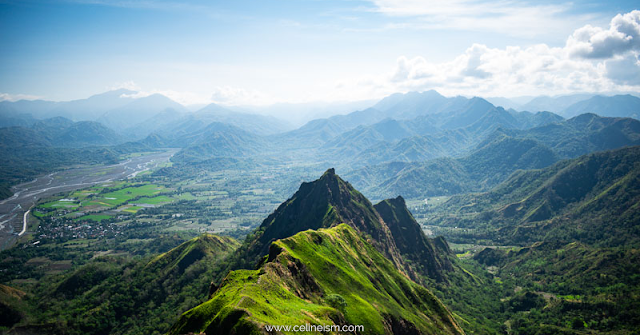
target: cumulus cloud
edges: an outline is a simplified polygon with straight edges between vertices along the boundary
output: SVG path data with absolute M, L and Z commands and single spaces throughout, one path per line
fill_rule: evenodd
M 503 48 L 493 48 L 480 44 L 474 44 L 451 61 L 435 63 L 423 57 L 399 57 L 394 68 L 390 73 L 358 82 L 357 85 L 368 87 L 370 92 L 386 94 L 401 91 L 436 89 L 442 93 L 451 95 L 462 94 L 513 96 L 547 94 L 552 95 L 579 92 L 607 92 L 640 91 L 640 63 L 638 59 L 638 27 L 639 10 L 613 18 L 609 31 L 596 27 L 586 26 L 575 31 L 568 39 L 565 47 L 551 47 L 545 44 L 540 44 L 527 47 L 511 46 Z M 613 47 L 612 51 L 604 52 L 599 41 L 606 41 L 605 35 L 618 37 L 618 42 L 601 42 Z M 587 47 L 575 43 L 579 40 L 589 42 Z M 576 54 L 577 50 L 588 50 L 588 53 Z
M 587 58 L 610 58 L 631 51 L 640 51 L 640 11 L 635 10 L 624 15 L 619 14 L 612 19 L 609 28 L 606 30 L 600 27 L 594 27 L 590 25 L 585 26 L 577 30 L 571 35 L 567 41 L 566 47 L 571 55 Z
M 632 54 L 623 58 L 607 61 L 605 64 L 605 68 L 607 77 L 617 84 L 626 85 L 640 85 L 640 62 L 638 55 Z
M 118 82 L 111 86 L 107 86 L 107 90 L 111 90 L 126 89 L 132 91 L 140 91 L 141 89 L 134 81 L 130 80 L 131 81 Z

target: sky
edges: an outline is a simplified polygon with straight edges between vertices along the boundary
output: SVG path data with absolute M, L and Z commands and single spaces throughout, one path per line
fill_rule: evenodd
M 509 97 L 579 93 L 640 93 L 640 13 L 637 1 L 522 1 L 336 0 L 181 1 L 141 0 L 38 0 L 22 1 L 0 0 L 0 100 L 37 99 L 63 101 L 83 98 L 117 88 L 127 88 L 138 92 L 136 96 L 161 93 L 183 104 L 263 105 L 278 102 L 347 101 L 381 98 L 392 93 L 434 89 L 445 95 Z

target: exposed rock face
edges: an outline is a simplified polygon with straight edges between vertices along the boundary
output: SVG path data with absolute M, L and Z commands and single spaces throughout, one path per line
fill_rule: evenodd
M 270 243 L 278 239 L 289 237 L 299 232 L 311 229 L 328 228 L 344 223 L 354 228 L 381 252 L 391 260 L 397 268 L 411 275 L 411 270 L 404 263 L 389 229 L 370 201 L 348 183 L 335 174 L 335 169 L 329 169 L 318 180 L 302 184 L 297 192 L 288 200 L 279 206 L 277 210 L 264 220 L 255 237 L 242 252 L 251 259 L 255 260 L 254 264 L 263 256 L 267 254 Z
M 462 334 L 463 332 L 451 314 L 433 294 L 423 287 L 413 282 L 400 273 L 389 259 L 368 242 L 351 226 L 341 224 L 330 229 L 308 230 L 272 243 L 267 257 L 257 270 L 239 270 L 230 272 L 210 300 L 185 313 L 173 327 L 168 334 L 204 333 L 211 334 L 257 334 L 268 333 L 266 326 L 281 325 L 363 325 L 365 330 L 356 332 L 363 334 Z M 329 331 L 334 335 L 341 332 Z
M 427 238 L 419 225 L 413 217 L 407 208 L 404 200 L 400 195 L 397 198 L 384 200 L 374 206 L 390 230 L 396 245 L 403 258 L 410 261 L 415 272 L 429 277 L 438 281 L 445 280 L 444 272 L 453 270 L 453 266 L 449 257 L 453 256 L 446 242 L 443 238 L 431 239 Z

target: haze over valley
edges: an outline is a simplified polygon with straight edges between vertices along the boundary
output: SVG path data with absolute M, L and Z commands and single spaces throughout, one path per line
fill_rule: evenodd
M 405 1 L 234 3 L 150 1 L 19 1 L 0 4 L 0 26 L 4 48 L 0 58 L 0 334 L 290 334 L 294 326 L 315 334 L 636 334 L 640 325 L 640 13 L 632 2 L 544 4 L 458 1 L 442 4 Z

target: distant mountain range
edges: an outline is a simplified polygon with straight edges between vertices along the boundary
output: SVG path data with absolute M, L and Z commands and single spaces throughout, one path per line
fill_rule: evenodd
M 516 172 L 505 181 L 487 193 L 452 197 L 445 206 L 450 209 L 457 208 L 458 213 L 475 213 L 469 218 L 455 220 L 455 225 L 464 227 L 487 226 L 496 231 L 496 237 L 500 243 L 524 245 L 543 240 L 550 241 L 579 241 L 583 243 L 607 247 L 624 245 L 628 247 L 640 245 L 640 231 L 637 223 L 640 219 L 637 208 L 640 200 L 640 145 L 611 151 L 600 152 L 569 160 L 564 160 L 543 169 Z M 447 214 L 440 219 L 447 222 Z
M 414 162 L 391 162 L 378 165 L 372 165 L 347 173 L 346 176 L 359 188 L 373 198 L 382 198 L 400 195 L 411 198 L 444 195 L 486 190 L 505 180 L 513 172 L 519 169 L 539 169 L 550 165 L 564 158 L 574 158 L 591 152 L 640 145 L 640 121 L 627 118 L 606 118 L 591 114 L 585 114 L 571 119 L 524 130 L 500 128 L 480 142 L 467 156 L 453 159 L 447 158 Z
M 264 162 L 305 160 L 311 164 L 329 164 L 347 172 L 351 179 L 368 194 L 377 198 L 390 197 L 402 194 L 409 197 L 485 190 L 507 178 L 516 169 L 540 168 L 565 158 L 572 158 L 595 151 L 613 149 L 638 143 L 639 126 L 636 118 L 640 99 L 630 95 L 609 97 L 580 95 L 536 100 L 563 107 L 562 113 L 568 115 L 581 114 L 568 120 L 557 114 L 543 111 L 534 113 L 497 107 L 483 98 L 445 97 L 434 91 L 393 94 L 365 109 L 312 121 L 294 130 L 285 122 L 270 116 L 250 114 L 215 104 L 208 105 L 194 112 L 160 94 L 136 98 L 136 91 L 116 90 L 85 99 L 66 102 L 30 101 L 0 102 L 0 146 L 14 150 L 8 157 L 15 157 L 16 147 L 77 148 L 120 145 L 128 141 L 130 146 L 152 149 L 168 147 L 183 148 L 173 158 L 174 163 L 183 165 L 206 162 L 218 167 L 212 160 L 244 160 L 239 164 Z M 610 118 L 597 116 L 594 112 L 601 115 L 622 115 L 631 118 Z M 447 166 L 446 172 L 431 173 L 435 168 Z M 55 114 L 68 115 L 71 119 L 60 116 L 42 119 Z

